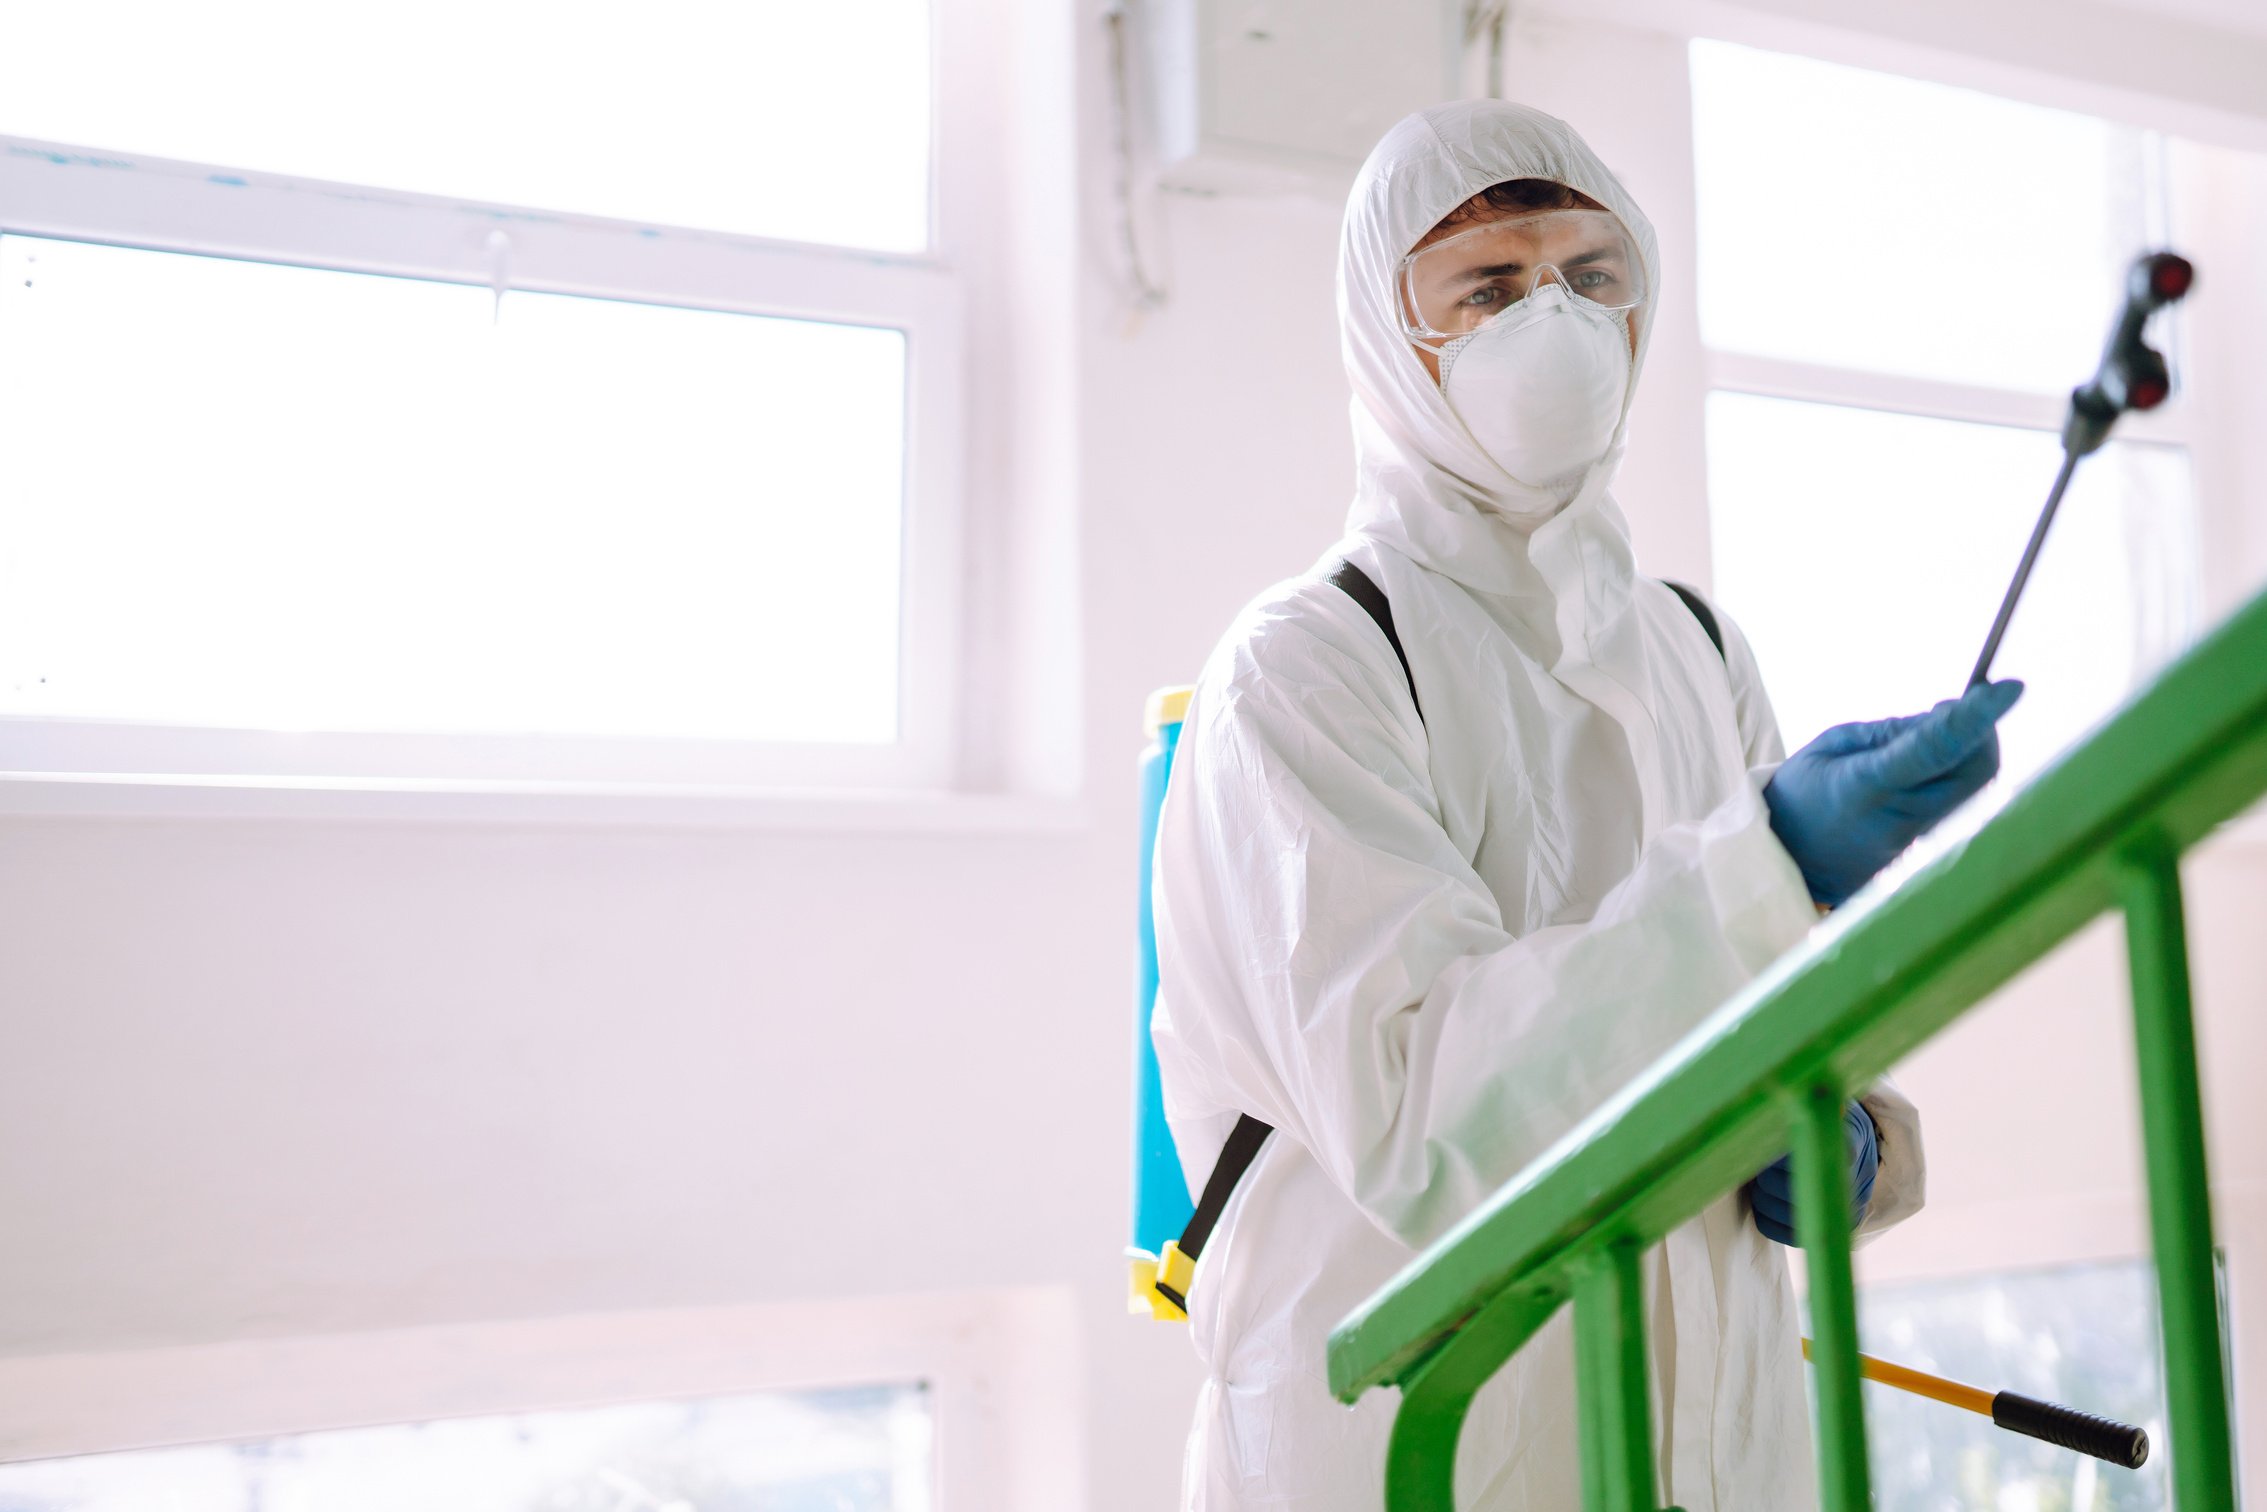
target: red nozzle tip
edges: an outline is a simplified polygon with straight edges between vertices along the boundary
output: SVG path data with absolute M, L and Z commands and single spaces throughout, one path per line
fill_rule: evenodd
M 2156 261 L 2150 273 L 2152 291 L 2160 298 L 2169 300 L 2181 298 L 2189 289 L 2193 280 L 2192 264 L 2176 256 L 2168 255 Z
M 2139 410 L 2152 409 L 2162 403 L 2169 393 L 2168 387 L 2160 382 L 2150 381 L 2136 385 L 2129 397 L 2129 407 Z

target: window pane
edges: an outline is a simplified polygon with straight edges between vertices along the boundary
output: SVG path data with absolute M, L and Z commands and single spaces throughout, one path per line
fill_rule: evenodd
M 720 0 L 650 0 L 636 7 L 563 6 L 522 0 L 394 0 L 381 6 L 278 0 L 55 0 L 9 8 L 6 47 L 0 47 L 0 133 L 102 149 L 477 200 L 801 240 L 913 251 L 928 241 L 929 44 L 926 0 L 875 0 L 857 5 L 724 3 Z
M 1692 45 L 1701 322 L 1708 345 L 1778 358 L 2059 394 L 2092 372 L 2123 264 L 2138 250 L 2146 232 L 2143 134 L 2107 122 L 1920 81 L 1703 40 Z
M 908 1385 L 660 1402 L 311 1433 L 245 1443 L 107 1454 L 0 1466 L 0 1508 L 8 1512 L 101 1512 L 145 1508 L 176 1512 L 398 1512 L 412 1507 L 460 1512 L 681 1512 L 710 1507 L 761 1508 L 768 1512 L 930 1512 L 932 1414 L 925 1387 Z
M 0 713 L 277 729 L 567 734 L 888 742 L 896 729 L 905 352 L 902 332 L 513 292 L 493 320 L 485 289 L 5 236 L 0 246 L 0 445 Z
M 1832 723 L 1918 712 L 1962 690 L 2061 458 L 2057 437 L 2037 432 L 1718 392 L 1708 402 L 1709 489 L 1718 594 L 1755 645 L 1790 751 Z M 2106 713 L 2189 637 L 2197 552 L 2185 450 L 2117 441 L 2081 464 L 1993 670 L 2026 680 L 2028 693 L 2002 726 L 2004 766 L 2011 776 L 2026 776 Z
M 1990 1420 L 1870 1383 L 1865 1392 L 1878 1512 L 2068 1508 L 2078 1512 L 2154 1512 L 2171 1507 L 2155 1274 L 2147 1263 L 2127 1262 L 1866 1287 L 1860 1312 L 1867 1352 L 1992 1391 L 2012 1391 L 2142 1427 L 2151 1436 L 2152 1458 L 2137 1473 L 1997 1428 Z

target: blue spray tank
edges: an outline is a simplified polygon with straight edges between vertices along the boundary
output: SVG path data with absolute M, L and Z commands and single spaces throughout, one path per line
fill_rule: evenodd
M 1144 723 L 1148 741 L 1140 760 L 1141 812 L 1137 922 L 1139 960 L 1134 1019 L 1135 1070 L 1129 1311 L 1165 1320 L 1185 1320 L 1184 1310 L 1155 1291 L 1159 1261 L 1189 1225 L 1195 1207 L 1164 1112 L 1159 1067 L 1149 1029 L 1160 984 L 1151 888 L 1158 821 L 1192 688 L 1181 686 L 1156 690 L 1147 701 Z

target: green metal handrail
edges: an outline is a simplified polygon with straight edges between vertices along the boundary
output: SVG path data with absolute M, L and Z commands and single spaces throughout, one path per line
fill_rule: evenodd
M 1573 1302 L 1586 1512 L 1653 1512 L 1657 1505 L 1638 1256 L 1791 1146 L 1809 1282 L 1822 1506 L 1829 1512 L 1863 1512 L 1870 1504 L 1846 1196 L 1845 1100 L 2093 918 L 2115 907 L 2126 915 L 2152 1233 L 2162 1301 L 2175 1495 L 2182 1512 L 2226 1512 L 2236 1504 L 2212 1261 L 2212 1233 L 2178 867 L 2180 852 L 2267 791 L 2267 594 L 2262 594 L 2187 653 L 1962 843 L 1946 848 L 1892 891 L 1866 896 L 1831 919 L 1341 1323 L 1329 1341 L 1330 1388 L 1349 1403 L 1374 1386 L 1397 1385 L 1403 1396 L 1389 1446 L 1385 1494 L 1390 1512 L 1453 1512 L 1453 1451 L 1473 1394 L 1571 1298 Z

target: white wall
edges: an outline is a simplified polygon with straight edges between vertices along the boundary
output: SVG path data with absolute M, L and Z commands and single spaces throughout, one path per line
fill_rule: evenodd
M 120 1381 L 71 1356 L 638 1310 L 762 1310 L 796 1302 L 990 1291 L 1032 1376 L 1075 1402 L 1074 1423 L 1017 1417 L 1000 1430 L 1047 1434 L 1054 1457 L 1016 1505 L 1132 1512 L 1170 1505 L 1195 1371 L 1184 1333 L 1121 1312 L 1135 747 L 1142 694 L 1190 675 L 1233 609 L 1268 581 L 1306 567 L 1338 531 L 1351 468 L 1329 288 L 1337 206 L 1314 201 L 1172 200 L 1144 212 L 1173 299 L 1131 328 L 1113 271 L 1098 31 L 1082 25 L 1076 43 L 1081 191 L 1074 307 L 1075 513 L 1023 520 L 1012 549 L 1076 564 L 1021 624 L 1077 623 L 1069 769 L 1084 771 L 1079 799 L 923 833 L 46 817 L 0 821 L 0 1357 L 0 1425 L 70 1381 Z M 1914 1273 L 2114 1251 L 2135 1189 L 2114 970 L 2093 940 L 1919 1056 L 1907 1074 L 1930 1116 L 1938 1209 L 1868 1261 Z M 1589 132 L 1651 210 L 1667 245 L 1688 247 L 1681 42 L 1557 22 L 1519 33 L 1513 78 Z M 2267 888 L 2256 853 L 2193 868 L 2226 1228 L 2243 1282 L 2267 1296 L 2262 1110 L 2246 1093 L 2267 959 L 2248 924 Z M 1672 288 L 1622 489 L 1649 569 L 1707 580 L 1699 469 L 1697 337 Z M 2246 1365 L 2267 1382 L 2265 1323 L 2245 1335 Z M 2249 1462 L 2267 1468 L 2267 1420 L 2251 1407 Z
M 1033 1493 L 1033 1511 L 1146 1512 L 1170 1504 L 1197 1374 L 1185 1332 L 1123 1313 L 1136 758 L 1147 689 L 1189 678 L 1233 609 L 1269 580 L 1303 569 L 1337 532 L 1351 468 L 1330 301 L 1335 205 L 1177 201 L 1163 210 L 1176 298 L 1130 335 L 1107 268 L 1107 215 L 1085 215 L 1076 274 L 1075 493 L 1076 550 L 1075 752 L 1084 794 L 927 833 L 659 829 L 49 817 L 0 820 L 0 1212 L 1 1453 L 87 1447 L 121 1380 L 271 1377 L 319 1358 L 386 1359 L 385 1389 L 312 1395 L 343 1420 L 399 1408 L 402 1381 L 431 1378 L 427 1327 L 655 1309 L 727 1310 L 801 1301 L 1003 1288 L 1071 1299 L 1072 1328 L 1026 1330 L 1078 1411 L 1090 1451 L 1073 1484 Z M 1082 32 L 1077 66 L 1086 188 L 1100 190 L 1099 38 Z M 274 1380 L 242 1391 L 241 1432 L 308 1422 Z M 408 1342 L 255 1353 L 197 1346 L 366 1331 Z M 1013 545 L 1043 568 L 1065 533 L 1025 519 Z M 1050 624 L 1043 582 L 1025 623 Z M 146 1362 L 85 1358 L 150 1349 Z M 531 1369 L 531 1397 L 558 1389 Z

